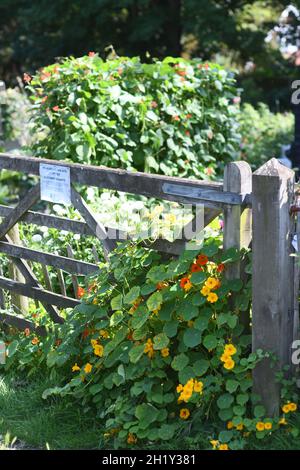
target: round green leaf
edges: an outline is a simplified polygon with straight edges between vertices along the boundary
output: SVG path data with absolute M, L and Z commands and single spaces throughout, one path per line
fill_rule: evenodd
M 225 393 L 220 396 L 217 401 L 217 405 L 220 409 L 224 409 L 228 408 L 232 405 L 234 401 L 234 397 L 230 394 L 229 393 Z
M 175 356 L 171 364 L 171 366 L 174 370 L 179 371 L 183 369 L 187 366 L 189 362 L 189 358 L 183 353 L 179 354 L 180 355 Z
M 185 330 L 183 337 L 183 341 L 185 345 L 189 348 L 193 348 L 197 346 L 201 343 L 201 332 L 198 330 L 194 328 L 189 328 Z
M 216 348 L 218 343 L 217 339 L 215 335 L 207 335 L 204 337 L 203 344 L 208 350 L 211 350 Z

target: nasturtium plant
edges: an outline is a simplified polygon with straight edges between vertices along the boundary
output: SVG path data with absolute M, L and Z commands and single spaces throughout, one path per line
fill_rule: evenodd
M 27 329 L 18 335 L 14 332 L 7 333 L 8 353 L 5 369 L 12 367 L 33 373 L 41 369 L 57 379 L 57 386 L 44 391 L 43 397 L 47 399 L 57 395 L 72 398 L 82 405 L 83 411 L 92 410 L 104 429 L 104 437 L 110 445 L 117 447 L 138 445 L 186 436 L 196 441 L 204 428 L 207 436 L 207 447 L 223 450 L 245 448 L 249 434 L 261 440 L 288 423 L 291 430 L 296 433 L 291 417 L 297 409 L 297 395 L 291 395 L 286 381 L 283 392 L 282 414 L 276 418 L 266 417 L 266 411 L 252 390 L 252 370 L 260 360 L 269 355 L 261 350 L 251 353 L 251 338 L 240 320 L 242 311 L 248 309 L 251 292 L 249 279 L 242 282 L 229 278 L 226 274 L 232 262 L 242 260 L 247 263 L 248 252 L 224 252 L 217 237 L 206 240 L 200 251 L 185 251 L 179 258 L 164 262 L 157 252 L 129 242 L 120 245 L 111 255 L 109 264 L 101 264 L 99 272 L 87 277 L 81 302 L 66 319 L 65 323 L 49 330 L 47 337 L 42 337 Z M 240 303 L 239 294 L 249 301 Z M 203 275 L 193 278 L 195 272 Z
M 234 99 L 237 94 L 233 74 L 215 63 L 202 63 L 199 59 L 190 60 L 168 57 L 162 61 L 154 60 L 150 63 L 142 63 L 139 58 L 124 57 L 103 61 L 96 53 L 79 58 L 66 58 L 41 70 L 33 77 L 26 75 L 26 79 L 33 103 L 31 115 L 34 140 L 30 150 L 39 157 L 93 164 L 172 175 L 192 176 L 197 178 L 212 177 L 222 173 L 226 163 L 238 157 L 239 137 L 236 118 L 239 111 Z

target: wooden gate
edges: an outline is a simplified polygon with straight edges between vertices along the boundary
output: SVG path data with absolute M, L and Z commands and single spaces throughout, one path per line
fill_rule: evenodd
M 124 239 L 126 234 L 117 231 L 117 237 L 113 237 L 115 230 L 100 223 L 73 185 L 78 184 L 113 190 L 195 206 L 204 205 L 204 227 L 222 212 L 224 221 L 223 242 L 224 249 L 248 247 L 252 241 L 252 257 L 253 261 L 252 278 L 253 287 L 251 320 L 249 315 L 242 321 L 252 326 L 252 351 L 260 349 L 274 352 L 279 359 L 278 368 L 272 369 L 269 360 L 263 361 L 254 371 L 254 384 L 270 416 L 278 413 L 280 397 L 279 385 L 276 381 L 276 372 L 280 366 L 291 364 L 292 345 L 294 339 L 298 338 L 299 322 L 299 268 L 292 243 L 295 233 L 296 220 L 292 209 L 294 205 L 294 172 L 281 165 L 276 159 L 272 159 L 252 174 L 250 166 L 245 162 L 230 162 L 225 169 L 223 182 L 201 181 L 113 169 L 4 154 L 0 154 L 0 168 L 39 176 L 41 163 L 70 168 L 71 190 L 71 202 L 81 215 L 82 222 L 30 210 L 40 199 L 40 182 L 30 189 L 16 207 L 0 206 L 0 215 L 3 219 L 0 225 L 0 251 L 10 257 L 27 281 L 22 283 L 0 276 L 0 287 L 34 299 L 42 303 L 54 322 L 59 323 L 64 322 L 57 308 L 76 307 L 80 300 L 43 289 L 29 266 L 28 261 L 33 261 L 58 268 L 74 275 L 89 275 L 98 269 L 97 264 L 44 252 L 13 244 L 7 232 L 16 224 L 23 222 L 96 237 L 101 240 L 106 258 L 116 245 L 117 239 Z M 188 238 L 172 241 L 157 239 L 150 247 L 175 257 L 184 249 Z M 6 323 L 23 329 L 27 327 L 35 330 L 35 325 L 23 317 L 2 313 L 0 319 Z M 226 276 L 230 279 L 242 278 L 243 274 L 242 268 L 238 262 L 227 267 Z M 149 241 L 145 240 L 145 245 L 149 246 Z
M 31 188 L 15 207 L 0 205 L 0 215 L 3 219 L 0 225 L 0 251 L 10 257 L 27 282 L 22 283 L 0 276 L 0 288 L 40 301 L 55 323 L 63 323 L 57 307 L 74 307 L 81 302 L 75 298 L 46 290 L 41 286 L 28 263 L 33 261 L 63 270 L 74 275 L 89 275 L 98 269 L 98 265 L 80 260 L 32 249 L 12 243 L 8 233 L 16 224 L 23 222 L 96 237 L 101 241 L 106 259 L 116 245 L 116 240 L 112 235 L 123 240 L 126 234 L 101 224 L 95 217 L 83 198 L 72 185 L 76 183 L 83 185 L 114 190 L 197 206 L 204 204 L 204 225 L 208 224 L 224 210 L 226 223 L 225 236 L 225 247 L 239 245 L 240 231 L 239 216 L 242 210 L 249 202 L 247 193 L 240 190 L 246 180 L 251 183 L 251 171 L 245 163 L 232 164 L 228 166 L 225 177 L 225 184 L 167 177 L 85 165 L 81 165 L 27 157 L 0 154 L 0 168 L 40 176 L 40 163 L 70 168 L 71 190 L 71 201 L 82 217 L 82 222 L 30 210 L 40 199 L 40 182 Z M 171 242 L 164 239 L 158 239 L 151 244 L 151 248 L 175 256 L 183 250 L 188 239 L 184 238 Z M 1 320 L 23 329 L 27 327 L 34 328 L 34 324 L 18 315 L 1 314 Z M 241 178 L 245 171 L 249 176 L 244 178 L 242 183 Z M 237 276 L 238 269 L 230 275 Z M 145 245 L 149 246 L 149 241 L 144 240 Z

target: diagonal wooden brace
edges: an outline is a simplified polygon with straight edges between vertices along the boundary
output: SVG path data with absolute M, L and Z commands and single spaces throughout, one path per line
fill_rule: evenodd
M 40 288 L 39 282 L 34 274 L 26 262 L 20 258 L 10 257 L 10 258 L 17 267 L 21 273 L 27 281 L 30 286 Z M 58 313 L 57 309 L 53 306 L 45 302 L 41 301 L 42 304 L 48 312 L 52 320 L 56 323 L 64 323 L 63 319 Z M 9 243 L 12 243 L 12 241 L 8 235 L 5 235 L 4 239 Z
M 40 183 L 39 183 L 31 189 L 30 189 L 23 199 L 19 203 L 10 213 L 4 220 L 0 225 L 0 239 L 2 239 L 9 231 L 19 220 L 40 198 Z
M 104 252 L 105 259 L 108 260 L 108 255 L 116 246 L 116 242 L 108 238 L 108 234 L 105 228 L 101 223 L 97 221 L 94 215 L 89 208 L 86 203 L 78 192 L 71 186 L 71 199 L 72 203 L 84 219 L 91 230 L 95 235 L 103 244 Z

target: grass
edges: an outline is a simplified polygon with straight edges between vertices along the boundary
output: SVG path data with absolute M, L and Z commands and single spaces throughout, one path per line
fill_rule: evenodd
M 42 393 L 47 388 L 53 386 L 42 377 L 28 380 L 10 375 L 0 377 L 0 437 L 0 450 L 6 449 L 11 445 L 17 448 L 23 448 L 44 449 L 96 449 L 103 448 L 102 432 L 101 425 L 92 412 L 84 415 L 80 406 L 65 399 L 57 398 L 46 401 L 42 399 Z M 248 440 L 246 448 L 252 450 L 300 450 L 300 431 L 298 437 L 294 437 L 288 432 L 288 428 L 285 427 L 261 441 L 253 437 Z M 182 439 L 178 442 L 174 441 L 165 443 L 159 446 L 155 445 L 146 445 L 147 449 L 158 449 L 171 450 L 190 449 L 194 450 L 207 448 L 208 435 L 203 432 L 196 444 L 191 438 Z M 296 427 L 300 430 L 300 414 L 294 418 Z
M 45 383 L 42 377 L 29 381 L 18 381 L 10 376 L 0 377 L 0 435 L 5 436 L 9 434 L 11 439 L 15 438 L 26 443 L 27 447 L 39 449 L 92 449 L 99 448 L 102 433 L 96 420 L 93 416 L 80 413 L 80 408 L 61 399 L 57 399 L 45 402 L 42 398 L 42 393 L 50 384 Z M 2 437 L 2 446 L 7 446 Z

